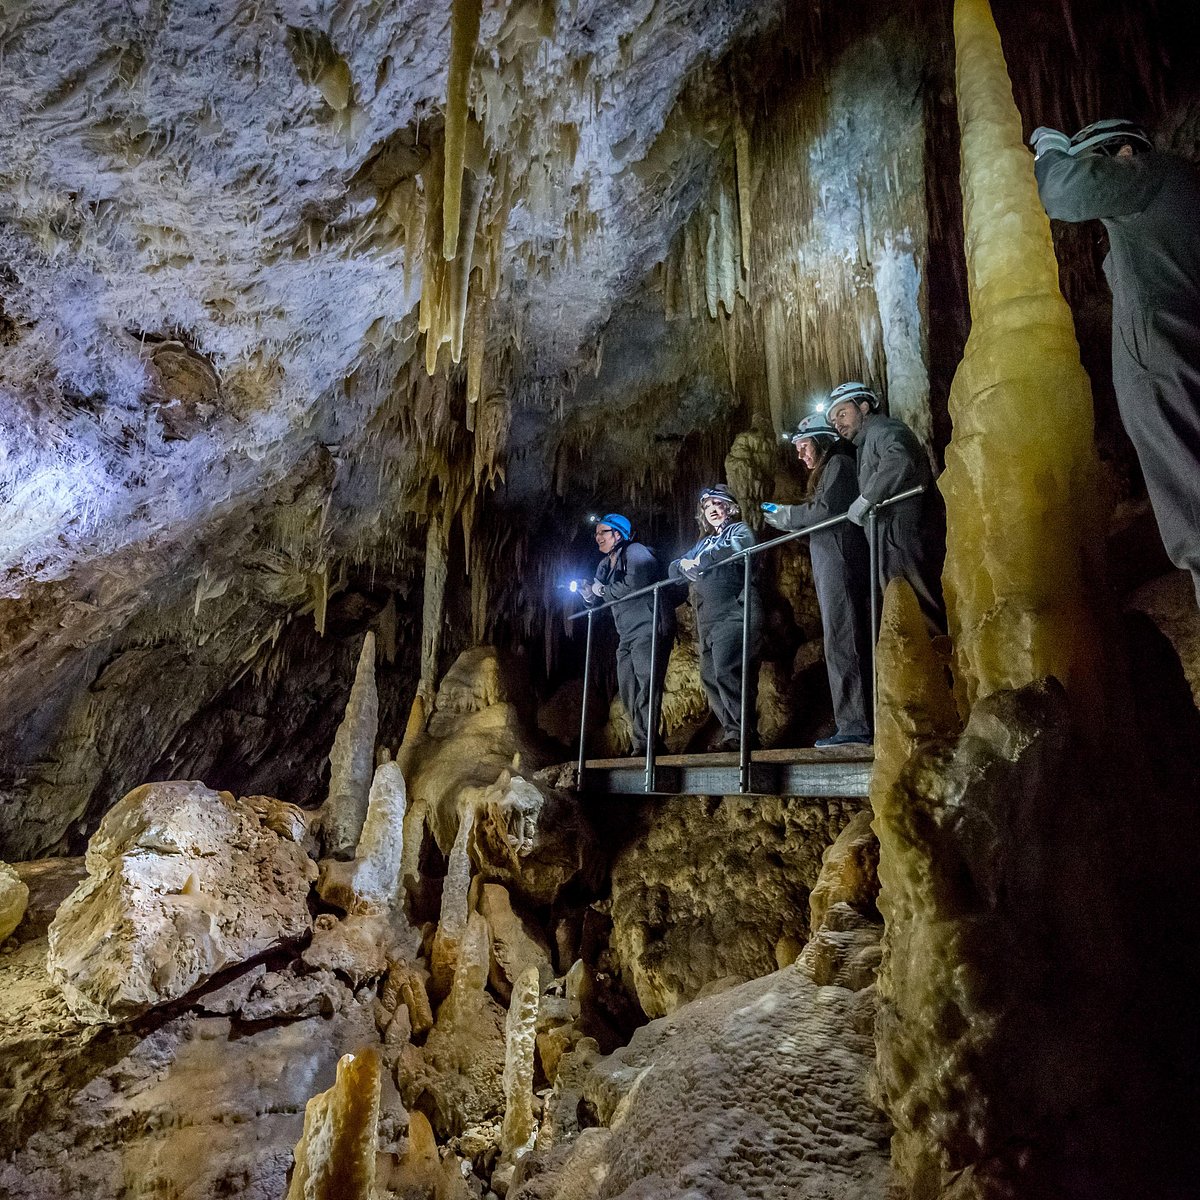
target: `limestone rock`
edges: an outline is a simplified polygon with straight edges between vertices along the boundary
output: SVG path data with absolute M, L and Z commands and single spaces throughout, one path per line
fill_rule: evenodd
M 352 914 L 340 920 L 323 913 L 315 922 L 312 940 L 302 953 L 302 961 L 313 970 L 328 970 L 344 976 L 356 987 L 368 980 L 377 978 L 385 973 L 391 932 L 385 918 L 379 915 Z
M 25 914 L 29 899 L 29 889 L 14 869 L 6 863 L 0 862 L 0 943 L 7 939 L 19 925 Z
M 817 986 L 800 970 L 791 968 L 689 1004 L 637 1031 L 628 1047 L 599 1060 L 585 1042 L 562 1065 L 548 1117 L 560 1130 L 552 1150 L 538 1146 L 509 1197 L 514 1200 L 603 1200 L 702 1196 L 716 1200 L 886 1200 L 890 1179 L 887 1120 L 867 1101 L 866 1086 L 874 1057 L 870 1030 L 874 992 Z M 599 1126 L 579 1131 L 572 1113 L 588 1111 Z
M 338 1063 L 334 1087 L 307 1102 L 304 1131 L 295 1151 L 295 1166 L 286 1200 L 375 1200 L 377 1138 L 380 1098 L 380 1067 L 377 1054 L 369 1048 L 343 1057 Z
M 506 1057 L 503 1079 L 505 1106 L 501 1138 L 502 1161 L 512 1164 L 531 1148 L 536 1129 L 532 1108 L 536 1032 L 540 992 L 540 983 L 537 965 L 531 965 L 521 972 L 513 987 L 512 999 L 506 1021 Z
M 77 1018 L 94 1023 L 121 1021 L 182 996 L 224 968 L 305 936 L 312 926 L 306 900 L 317 868 L 300 847 L 266 826 L 252 806 L 196 782 L 146 784 L 125 796 L 106 816 L 87 847 L 88 878 L 63 903 L 50 927 L 50 969 Z
M 30 892 L 25 915 L 17 932 L 20 939 L 26 941 L 45 936 L 50 923 L 62 902 L 78 885 L 87 874 L 84 859 L 79 857 L 42 859 L 16 863 L 11 867 Z
M 664 801 L 646 815 L 647 830 L 616 857 L 612 870 L 612 953 L 622 975 L 649 1016 L 668 1014 L 712 981 L 732 976 L 755 978 L 777 970 L 776 946 L 783 935 L 802 933 L 808 926 L 809 893 L 819 878 L 822 854 L 859 807 L 856 803 L 771 797 L 754 799 L 677 797 Z

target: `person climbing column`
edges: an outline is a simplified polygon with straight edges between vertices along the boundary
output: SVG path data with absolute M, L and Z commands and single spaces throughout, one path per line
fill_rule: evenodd
M 1035 173 L 1043 205 L 1051 218 L 1072 222 L 1100 219 L 1109 234 L 1109 253 L 1103 264 L 1113 296 L 1112 345 L 1113 382 L 1121 418 L 1135 449 L 1164 546 L 1175 566 L 1190 572 L 1200 606 L 1200 168 L 1175 155 L 1155 150 L 1145 130 L 1127 119 L 1106 119 L 1090 124 L 1070 138 L 1059 131 L 1040 126 L 1030 138 L 1036 152 Z
M 868 592 L 869 570 L 868 546 L 862 530 L 852 523 L 845 522 L 813 534 L 809 540 L 812 570 L 821 616 L 825 655 L 836 728 L 832 735 L 816 740 L 816 747 L 872 743 L 870 704 L 872 693 Z M 815 525 L 846 512 L 859 494 L 854 454 L 820 413 L 804 418 L 792 440 L 800 460 L 809 471 L 807 497 L 801 504 L 785 505 L 771 502 L 761 505 L 767 523 L 779 530 L 792 531 Z
M 611 610 L 619 638 L 616 659 L 619 692 L 633 729 L 632 755 L 645 755 L 649 732 L 649 711 L 651 695 L 651 662 L 654 598 L 652 593 L 616 604 Z M 654 551 L 634 538 L 632 523 L 622 514 L 608 513 L 595 525 L 595 540 L 602 557 L 592 581 L 584 583 L 579 590 L 588 606 L 616 601 L 663 579 L 663 572 Z M 654 666 L 655 690 L 659 696 L 675 634 L 675 612 L 669 603 L 660 603 L 658 637 Z
M 741 550 L 754 545 L 754 532 L 739 518 L 740 510 L 730 489 L 723 482 L 704 489 L 699 496 L 697 519 L 703 535 L 683 556 L 670 564 L 669 577 L 689 581 L 697 620 L 701 678 L 711 709 L 722 727 L 718 750 L 739 749 L 741 740 L 743 607 L 750 604 L 747 710 L 752 725 L 748 732 L 752 747 L 755 741 L 756 678 L 761 627 L 761 607 L 752 582 L 749 596 L 745 596 L 745 574 L 742 562 L 725 567 L 717 566 Z
M 868 510 L 894 495 L 917 486 L 925 486 L 923 494 L 878 510 L 878 587 L 882 592 L 893 578 L 904 578 L 912 587 L 933 637 L 946 633 L 946 617 L 940 576 L 944 547 L 944 514 L 927 455 L 915 435 L 904 422 L 881 413 L 879 396 L 860 382 L 847 382 L 832 391 L 825 409 L 825 417 L 841 436 L 855 446 L 859 494 L 847 510 L 851 521 L 865 526 Z

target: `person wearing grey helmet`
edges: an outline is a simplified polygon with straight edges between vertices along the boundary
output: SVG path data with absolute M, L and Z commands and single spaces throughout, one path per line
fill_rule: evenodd
M 654 601 L 652 593 L 615 604 L 611 611 L 618 636 L 616 660 L 619 693 L 632 725 L 634 756 L 645 754 L 649 732 Z M 662 568 L 653 550 L 635 539 L 631 522 L 623 514 L 607 513 L 595 525 L 595 540 L 602 557 L 592 581 L 584 583 L 578 590 L 588 607 L 616 601 L 663 579 Z M 658 637 L 653 672 L 660 694 L 675 633 L 675 611 L 668 602 L 659 608 Z
M 1110 250 L 1103 265 L 1113 296 L 1112 341 L 1113 381 L 1121 419 L 1135 449 L 1164 546 L 1175 566 L 1190 572 L 1200 606 L 1200 167 L 1178 156 L 1156 150 L 1144 129 L 1127 119 L 1108 119 L 1090 124 L 1070 138 L 1056 130 L 1040 126 L 1030 138 L 1036 152 L 1035 173 L 1043 205 L 1051 218 L 1072 222 L 1100 219 L 1108 232 Z
M 868 510 L 893 496 L 917 486 L 925 487 L 923 494 L 880 509 L 877 517 L 878 550 L 876 586 L 882 593 L 893 578 L 903 578 L 911 585 L 932 636 L 946 633 L 946 618 L 940 574 L 944 544 L 944 509 L 933 480 L 929 459 L 917 437 L 903 421 L 882 414 L 878 396 L 861 382 L 848 382 L 833 390 L 825 407 L 825 418 L 855 449 L 859 494 L 846 510 L 853 523 L 866 526 Z
M 682 557 L 670 564 L 669 577 L 690 582 L 697 623 L 701 678 L 712 712 L 721 724 L 720 750 L 732 750 L 740 747 L 742 691 L 742 639 L 744 606 L 750 604 L 750 657 L 747 682 L 747 711 L 752 723 L 755 718 L 757 665 L 761 627 L 761 609 L 753 583 L 748 597 L 744 593 L 744 570 L 741 563 L 722 568 L 717 565 L 754 544 L 753 531 L 742 521 L 735 497 L 724 483 L 702 489 L 696 516 L 703 535 Z M 754 731 L 747 730 L 753 746 Z
M 872 742 L 869 614 L 868 609 L 869 560 L 866 539 L 856 524 L 845 522 L 813 534 L 809 540 L 812 571 L 821 615 L 824 649 L 836 728 L 832 735 L 816 740 L 816 747 Z M 800 530 L 845 513 L 859 494 L 854 455 L 821 413 L 804 418 L 791 441 L 808 472 L 808 497 L 798 505 L 762 504 L 765 522 L 782 531 Z

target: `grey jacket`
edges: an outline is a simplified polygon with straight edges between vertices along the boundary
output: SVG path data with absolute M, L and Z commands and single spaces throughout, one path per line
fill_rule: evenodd
M 919 485 L 929 486 L 932 482 L 932 473 L 926 452 L 910 428 L 902 421 L 876 413 L 866 415 L 862 428 L 854 439 L 856 451 L 859 493 L 874 505 L 898 493 Z
M 686 579 L 692 583 L 697 617 L 703 623 L 734 616 L 740 621 L 743 601 L 744 564 L 740 562 L 726 567 L 717 566 L 742 549 L 746 549 L 755 544 L 754 532 L 742 521 L 728 520 L 723 526 L 704 537 L 681 557 L 670 564 L 669 577 L 678 580 Z M 697 568 L 692 571 L 684 571 L 681 565 L 682 558 L 697 560 Z
M 1200 322 L 1200 170 L 1193 163 L 1171 154 L 1151 151 L 1123 159 L 1088 153 L 1073 157 L 1061 151 L 1047 151 L 1034 163 L 1039 191 L 1049 217 L 1075 222 L 1096 218 L 1102 220 L 1109 234 L 1110 251 L 1103 265 L 1112 290 L 1117 325 L 1124 313 L 1132 311 L 1186 315 L 1193 328 Z

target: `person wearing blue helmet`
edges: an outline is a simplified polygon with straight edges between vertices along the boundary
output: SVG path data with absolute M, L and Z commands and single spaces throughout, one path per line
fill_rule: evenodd
M 741 562 L 723 568 L 718 565 L 755 543 L 754 533 L 741 518 L 737 501 L 726 484 L 719 483 L 701 490 L 696 518 L 703 536 L 682 556 L 670 564 L 669 577 L 691 583 L 690 593 L 697 620 L 701 679 L 711 710 L 721 725 L 720 750 L 739 749 L 741 736 L 743 622 L 745 605 L 750 604 L 747 711 L 751 721 L 750 742 L 753 747 L 757 673 L 762 611 L 753 582 L 745 596 L 745 573 Z
M 945 518 L 940 494 L 934 484 L 929 458 L 915 434 L 903 421 L 883 414 L 878 396 L 861 382 L 848 382 L 831 391 L 824 415 L 831 426 L 855 448 L 859 494 L 846 510 L 851 521 L 864 526 L 870 509 L 893 496 L 921 485 L 924 493 L 878 510 L 878 549 L 876 586 L 882 594 L 892 579 L 903 578 L 911 585 L 932 637 L 946 633 L 946 618 L 941 579 Z
M 1113 296 L 1112 353 L 1113 381 L 1121 419 L 1134 446 L 1166 551 L 1177 567 L 1189 571 L 1200 605 L 1200 167 L 1180 157 L 1156 150 L 1144 129 L 1127 119 L 1095 121 L 1071 137 L 1042 126 L 1030 138 L 1036 152 L 1035 173 L 1043 205 L 1051 218 L 1072 222 L 1099 219 L 1107 229 L 1110 250 L 1103 265 Z
M 861 529 L 853 523 L 845 522 L 813 534 L 809 540 L 812 571 L 821 615 L 824 650 L 836 728 L 833 734 L 815 741 L 818 747 L 846 744 L 868 744 L 872 741 L 869 613 L 868 608 L 869 561 L 867 543 Z M 845 513 L 859 494 L 854 454 L 820 413 L 804 418 L 791 441 L 808 472 L 807 498 L 799 504 L 785 505 L 772 502 L 762 505 L 765 521 L 776 529 L 794 532 Z
M 632 724 L 633 738 L 632 753 L 637 756 L 645 754 L 649 735 L 654 597 L 651 593 L 615 605 L 611 610 L 619 639 L 616 658 L 619 694 Z M 635 539 L 631 522 L 623 514 L 607 513 L 595 525 L 595 541 L 602 556 L 593 580 L 582 585 L 579 591 L 588 606 L 616 601 L 663 579 L 663 570 L 653 550 Z M 654 665 L 657 692 L 660 696 L 675 632 L 675 613 L 666 597 L 660 597 L 658 642 Z

